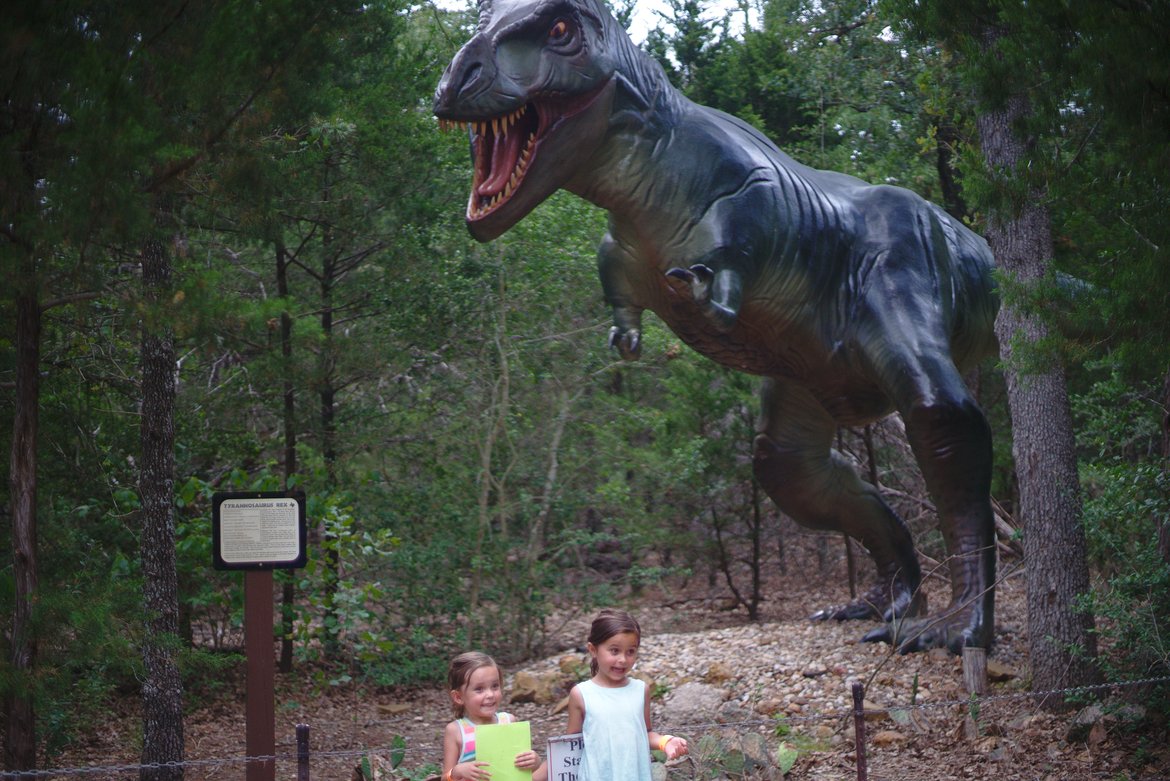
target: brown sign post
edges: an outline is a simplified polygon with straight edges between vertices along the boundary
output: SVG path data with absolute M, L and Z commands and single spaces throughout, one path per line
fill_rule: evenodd
M 307 556 L 304 494 L 297 492 L 257 492 L 217 492 L 213 497 L 212 533 L 214 566 L 218 569 L 244 570 L 245 612 L 245 646 L 247 665 L 246 704 L 246 781 L 275 781 L 274 634 L 273 568 L 290 569 L 304 566 Z

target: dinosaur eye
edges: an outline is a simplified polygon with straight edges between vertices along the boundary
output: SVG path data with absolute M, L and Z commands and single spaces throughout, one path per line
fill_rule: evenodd
M 558 43 L 562 42 L 569 37 L 569 24 L 564 20 L 559 18 L 551 27 L 548 34 L 548 40 L 553 43 Z

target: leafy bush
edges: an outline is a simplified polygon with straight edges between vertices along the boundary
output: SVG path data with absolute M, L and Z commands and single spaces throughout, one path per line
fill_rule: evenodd
M 1091 594 L 1086 596 L 1085 607 L 1095 614 L 1103 648 L 1113 650 L 1102 654 L 1100 665 L 1111 680 L 1142 680 L 1170 676 L 1170 564 L 1158 549 L 1159 533 L 1170 521 L 1170 473 L 1155 444 L 1159 436 L 1158 408 L 1151 393 L 1142 393 L 1139 386 L 1122 381 L 1115 370 L 1093 385 L 1086 393 L 1074 399 L 1073 405 L 1078 417 L 1078 443 L 1082 450 L 1081 481 L 1085 489 L 1084 520 L 1089 560 L 1097 576 Z M 1144 688 L 1142 697 L 1148 704 L 1170 714 L 1170 686 Z

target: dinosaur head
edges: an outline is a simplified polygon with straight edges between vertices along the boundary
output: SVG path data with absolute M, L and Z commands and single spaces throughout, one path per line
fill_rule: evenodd
M 500 236 L 579 172 L 605 137 L 613 101 L 616 65 L 608 45 L 624 33 L 600 0 L 480 0 L 480 18 L 477 33 L 462 47 L 447 68 L 435 93 L 434 112 L 444 128 L 466 127 L 470 130 L 474 172 L 466 219 L 471 234 L 482 242 Z

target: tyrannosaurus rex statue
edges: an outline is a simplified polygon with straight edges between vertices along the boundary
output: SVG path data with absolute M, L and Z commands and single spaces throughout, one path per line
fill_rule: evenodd
M 817 612 L 819 618 L 880 617 L 888 623 L 865 637 L 897 643 L 902 651 L 991 645 L 996 554 L 990 497 L 991 437 L 988 424 L 960 376 L 996 349 L 992 326 L 998 305 L 987 243 L 944 212 L 909 191 L 801 166 L 744 121 L 689 101 L 672 87 L 657 63 L 634 45 L 600 0 L 481 0 L 478 30 L 450 63 L 435 93 L 434 112 L 444 126 L 470 126 L 475 172 L 465 219 L 473 236 L 487 242 L 510 228 L 560 187 L 609 211 L 609 229 L 601 242 L 598 261 L 602 287 L 615 316 L 609 342 L 627 360 L 639 356 L 642 311 L 650 309 L 695 350 L 726 366 L 763 376 L 762 415 L 754 451 L 754 472 L 779 508 L 806 527 L 844 532 L 864 544 L 875 561 L 879 581 L 857 602 Z M 940 614 L 927 618 L 918 591 L 922 576 L 910 531 L 879 494 L 831 447 L 837 427 L 867 424 L 893 411 L 898 411 L 936 507 L 949 558 L 953 600 Z

